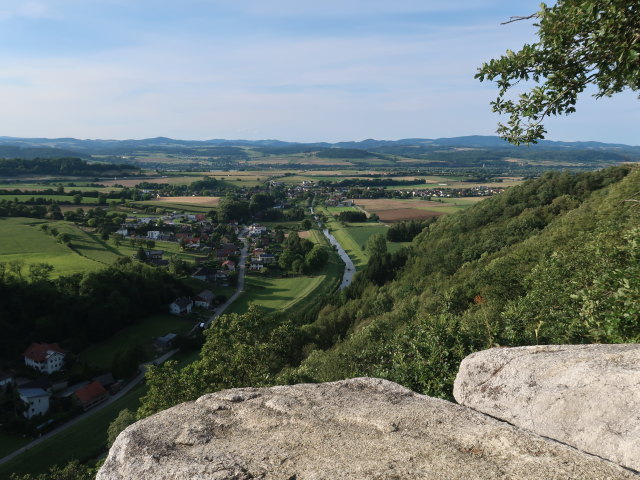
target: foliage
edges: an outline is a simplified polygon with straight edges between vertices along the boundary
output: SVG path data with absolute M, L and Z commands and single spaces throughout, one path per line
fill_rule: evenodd
M 338 216 L 339 220 L 345 222 L 366 222 L 367 218 L 365 213 L 360 211 L 341 211 Z
M 10 478 L 12 480 L 91 480 L 95 478 L 96 472 L 91 468 L 82 464 L 75 460 L 61 467 L 62 466 L 55 465 L 50 468 L 48 473 L 36 475 L 28 474 L 21 475 L 17 474 L 12 474 Z
M 482 65 L 476 77 L 481 80 L 495 80 L 499 88 L 498 98 L 492 103 L 494 112 L 510 114 L 508 125 L 500 124 L 498 133 L 512 143 L 531 143 L 543 138 L 546 131 L 540 122 L 547 116 L 574 113 L 578 95 L 591 84 L 598 88 L 595 97 L 610 96 L 625 89 L 640 90 L 640 4 L 626 0 L 560 0 L 552 8 L 543 3 L 537 13 L 528 18 L 537 18 L 538 42 L 524 45 L 517 53 L 508 49 L 505 55 Z M 505 98 L 508 92 L 521 82 L 530 80 L 539 84 L 515 100 Z
M 124 409 L 119 412 L 117 417 L 109 424 L 107 431 L 107 446 L 111 447 L 115 441 L 118 435 L 125 429 L 136 421 L 136 417 L 135 413 L 128 409 Z
M 129 174 L 136 173 L 140 171 L 139 167 L 123 164 L 118 165 L 97 163 L 88 163 L 87 161 L 77 158 L 37 158 L 32 160 L 16 159 L 0 159 L 0 176 L 45 174 L 60 175 L 89 176 L 93 176 L 103 174 L 107 172 L 111 173 L 116 172 L 123 174 Z

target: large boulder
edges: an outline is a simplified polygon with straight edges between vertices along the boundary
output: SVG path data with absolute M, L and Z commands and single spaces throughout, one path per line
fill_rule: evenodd
M 640 470 L 640 345 L 634 344 L 617 345 L 582 345 L 538 346 L 511 348 L 496 348 L 475 353 L 463 360 L 455 382 L 454 395 L 459 403 L 538 434 L 546 436 L 636 470 Z
M 363 378 L 323 384 L 286 386 L 261 389 L 251 388 L 228 390 L 203 396 L 196 401 L 177 406 L 140 421 L 129 427 L 118 437 L 98 475 L 97 480 L 146 479 L 162 480 L 167 479 L 279 479 L 286 480 L 333 479 L 520 479 L 638 479 L 635 475 L 609 462 L 517 428 L 453 403 L 420 395 L 391 382 L 378 379 Z

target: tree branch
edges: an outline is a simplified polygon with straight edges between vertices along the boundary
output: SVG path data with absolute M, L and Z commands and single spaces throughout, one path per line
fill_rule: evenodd
M 539 12 L 526 16 L 511 16 L 510 19 L 504 22 L 501 22 L 501 25 L 505 25 L 511 23 L 519 21 L 528 20 L 539 16 Z

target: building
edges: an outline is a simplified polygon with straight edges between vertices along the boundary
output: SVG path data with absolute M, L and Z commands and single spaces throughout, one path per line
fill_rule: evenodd
M 214 299 L 214 295 L 212 291 L 208 290 L 204 290 L 198 294 L 193 298 L 195 305 L 201 307 L 206 308 L 210 307 Z
M 262 263 L 267 264 L 275 263 L 276 260 L 274 255 L 269 253 L 262 253 L 258 255 L 258 260 L 262 261 Z
M 26 418 L 30 419 L 38 415 L 44 415 L 49 409 L 49 402 L 50 394 L 41 388 L 19 388 L 18 393 L 21 400 L 25 405 L 26 408 L 23 414 Z
M 109 394 L 102 384 L 98 381 L 94 381 L 75 391 L 74 394 L 76 398 L 84 410 L 87 410 L 108 399 Z
M 191 299 L 187 297 L 178 297 L 174 302 L 170 304 L 169 309 L 170 307 L 170 313 L 177 315 L 186 315 L 191 313 L 193 303 Z
M 0 393 L 6 391 L 7 388 L 11 385 L 13 385 L 14 381 L 13 375 L 7 372 L 1 371 L 0 372 Z
M 168 349 L 173 347 L 173 343 L 177 336 L 178 335 L 173 333 L 169 333 L 165 335 L 156 339 L 154 345 L 159 349 L 163 350 Z
M 214 281 L 216 276 L 216 270 L 207 266 L 200 267 L 190 276 L 193 278 L 204 281 Z
M 230 260 L 227 260 L 222 263 L 222 266 L 227 268 L 228 270 L 233 271 L 235 270 L 236 265 L 234 261 Z
M 56 371 L 62 370 L 64 364 L 65 352 L 57 344 L 33 343 L 23 354 L 26 365 L 39 371 L 45 373 L 50 374 Z

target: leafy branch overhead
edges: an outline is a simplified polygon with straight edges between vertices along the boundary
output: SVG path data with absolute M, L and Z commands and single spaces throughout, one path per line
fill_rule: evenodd
M 640 2 L 636 0 L 559 0 L 555 6 L 550 7 L 543 3 L 537 13 L 526 17 L 512 17 L 507 23 L 535 18 L 539 42 L 526 44 L 517 53 L 507 49 L 506 55 L 483 64 L 476 75 L 476 79 L 495 81 L 499 89 L 498 98 L 491 103 L 494 112 L 510 115 L 507 124 L 499 124 L 498 133 L 513 144 L 534 143 L 543 138 L 546 131 L 542 123 L 546 116 L 574 113 L 578 95 L 590 85 L 597 87 L 595 98 L 613 95 L 627 89 L 640 90 Z M 523 94 L 508 96 L 521 82 L 533 81 L 537 84 Z

